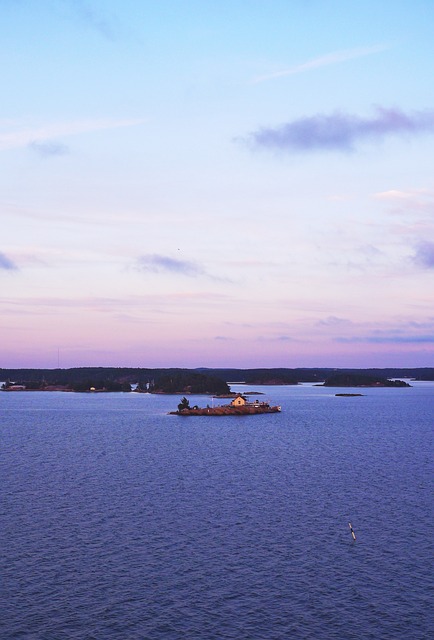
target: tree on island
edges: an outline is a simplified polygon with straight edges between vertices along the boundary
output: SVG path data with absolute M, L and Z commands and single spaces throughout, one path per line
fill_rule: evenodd
M 203 394 L 210 394 L 221 395 L 229 393 L 230 388 L 224 380 L 209 375 L 201 374 L 187 370 L 173 370 L 162 375 L 156 376 L 154 383 L 150 388 L 150 393 L 162 393 L 175 394 L 180 393 Z
M 186 410 L 190 410 L 190 406 L 189 401 L 186 397 L 183 397 L 181 401 L 178 405 L 178 411 Z

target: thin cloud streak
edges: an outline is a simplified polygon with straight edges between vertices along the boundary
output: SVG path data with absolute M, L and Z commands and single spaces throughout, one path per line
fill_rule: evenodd
M 434 110 L 429 110 L 406 113 L 398 109 L 390 109 L 377 107 L 373 117 L 363 117 L 338 111 L 330 115 L 320 114 L 309 117 L 303 117 L 273 128 L 262 128 L 250 134 L 246 141 L 251 143 L 255 148 L 288 152 L 331 151 L 353 151 L 357 142 L 367 140 L 380 140 L 386 137 L 405 134 L 414 135 L 421 133 L 434 133 Z
M 42 157 L 47 158 L 67 155 L 69 152 L 69 148 L 64 144 L 53 141 L 33 141 L 28 145 L 30 149 L 34 151 Z
M 10 271 L 17 270 L 17 267 L 13 261 L 8 258 L 5 254 L 0 252 L 0 270 L 5 270 Z
M 432 335 L 419 335 L 413 336 L 409 335 L 405 336 L 402 335 L 398 336 L 364 336 L 342 337 L 335 338 L 334 341 L 340 343 L 359 343 L 382 344 L 415 344 L 434 343 L 434 334 Z
M 105 38 L 111 41 L 115 41 L 115 34 L 116 30 L 112 19 L 111 21 L 100 13 L 96 12 L 94 8 L 85 0 L 70 0 L 68 4 L 70 5 L 70 9 L 82 23 L 97 31 L 101 35 Z
M 176 259 L 167 256 L 156 254 L 150 254 L 139 257 L 138 262 L 140 270 L 147 272 L 158 273 L 172 273 L 190 276 L 195 276 L 205 274 L 204 269 L 199 265 L 193 262 Z
M 346 50 L 335 51 L 313 59 L 301 64 L 293 66 L 287 69 L 258 77 L 253 80 L 253 84 L 257 84 L 274 79 L 298 74 L 315 69 L 335 64 L 381 52 L 389 48 L 382 44 L 369 47 L 365 47 Z
M 27 128 L 6 133 L 0 133 L 0 150 L 4 150 L 24 147 L 37 144 L 47 145 L 50 140 L 58 138 L 103 130 L 134 126 L 145 123 L 145 119 L 107 119 L 89 120 L 52 124 L 33 128 Z
M 36 312 L 40 315 L 51 314 L 55 311 L 60 314 L 65 311 L 69 313 L 76 311 L 80 313 L 84 310 L 102 313 L 124 313 L 124 311 L 142 313 L 159 312 L 163 309 L 174 309 L 198 307 L 205 305 L 213 308 L 230 303 L 232 299 L 228 295 L 205 291 L 196 293 L 188 292 L 151 294 L 140 296 L 110 297 L 88 297 L 60 298 L 56 297 L 50 298 L 3 298 L 0 302 L 1 314 L 16 314 L 33 316 Z
M 425 268 L 430 269 L 434 269 L 434 242 L 425 241 L 420 243 L 417 247 L 416 252 L 413 258 L 414 262 L 419 265 Z
M 429 194 L 428 190 L 423 189 L 407 191 L 401 190 L 392 189 L 387 191 L 375 193 L 374 198 L 382 200 L 393 200 L 391 201 L 400 200 L 406 200 L 421 195 Z
M 316 322 L 316 325 L 321 327 L 324 326 L 324 327 L 339 328 L 352 325 L 352 321 L 347 319 L 334 316 L 330 316 L 320 320 Z

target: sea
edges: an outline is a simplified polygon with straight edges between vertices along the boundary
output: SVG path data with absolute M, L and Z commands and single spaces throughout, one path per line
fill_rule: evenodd
M 424 640 L 434 637 L 433 600 L 433 460 L 434 382 L 412 382 L 411 388 L 333 389 L 311 385 L 256 387 L 232 385 L 233 390 L 262 392 L 260 398 L 282 406 L 282 413 L 256 416 L 180 417 L 167 414 L 176 408 L 181 396 L 124 393 L 0 392 L 1 474 L 1 638 L 7 640 L 219 640 L 341 639 Z M 223 401 L 193 395 L 189 403 L 202 406 Z M 336 397 L 341 391 L 364 394 L 356 397 Z

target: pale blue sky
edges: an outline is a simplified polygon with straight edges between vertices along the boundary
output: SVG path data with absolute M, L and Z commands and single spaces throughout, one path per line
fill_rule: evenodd
M 432 366 L 434 349 L 434 61 L 434 1 L 226 1 L 0 0 L 1 61 L 3 88 L 0 116 L 0 243 L 1 331 L 0 366 L 58 366 L 87 365 L 164 366 Z

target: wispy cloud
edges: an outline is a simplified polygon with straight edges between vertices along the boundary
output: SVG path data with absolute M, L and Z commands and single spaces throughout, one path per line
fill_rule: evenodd
M 270 336 L 259 335 L 257 338 L 257 341 L 262 342 L 290 342 L 299 341 L 294 338 L 288 335 Z
M 10 149 L 38 145 L 48 145 L 50 141 L 65 137 L 102 130 L 106 130 L 139 125 L 144 123 L 145 119 L 119 119 L 105 118 L 107 119 L 89 120 L 84 120 L 69 122 L 50 124 L 38 127 L 29 127 L 0 133 L 0 150 Z
M 388 213 L 395 215 L 405 216 L 407 222 L 406 226 L 409 232 L 416 231 L 419 225 L 423 225 L 427 228 L 432 228 L 432 221 L 434 213 L 434 193 L 428 189 L 413 189 L 403 190 L 393 189 L 387 191 L 376 193 L 373 197 L 378 200 L 385 203 L 388 207 Z M 414 221 L 412 225 L 408 225 L 409 213 L 413 214 L 410 218 Z
M 201 308 L 205 305 L 211 308 L 226 306 L 234 300 L 229 296 L 207 291 L 198 292 L 181 291 L 174 293 L 164 293 L 107 298 L 101 297 L 81 297 L 61 298 L 57 297 L 47 298 L 0 298 L 1 314 L 42 315 L 65 312 L 72 313 L 76 311 L 80 313 L 84 310 L 106 314 L 127 314 L 142 318 L 145 309 L 147 317 L 155 313 L 169 313 L 182 310 L 189 313 L 192 309 Z
M 0 270 L 6 270 L 10 271 L 17 270 L 17 267 L 13 261 L 8 258 L 5 254 L 0 252 Z
M 205 271 L 202 266 L 194 262 L 176 259 L 171 257 L 157 254 L 147 254 L 139 257 L 138 262 L 139 269 L 146 272 L 159 273 L 168 273 L 184 275 L 191 277 L 205 274 Z
M 408 190 L 406 191 L 402 190 L 392 189 L 387 191 L 375 193 L 374 198 L 382 200 L 390 200 L 394 201 L 399 200 L 407 200 L 416 196 L 422 194 L 430 193 L 425 190 Z
M 415 344 L 434 343 L 434 317 L 428 317 L 422 321 L 406 318 L 397 319 L 395 323 L 388 326 L 386 322 L 379 326 L 371 326 L 361 323 L 358 327 L 355 322 L 350 333 L 337 335 L 333 339 L 335 342 L 347 344 L 393 344 Z
M 434 343 L 434 334 L 430 335 L 393 335 L 363 336 L 341 337 L 335 338 L 335 342 L 344 343 L 359 343 L 382 344 L 413 344 Z
M 357 143 L 366 140 L 380 140 L 386 137 L 401 135 L 413 135 L 421 133 L 434 133 L 434 110 L 429 110 L 407 113 L 397 109 L 389 109 L 377 107 L 372 117 L 365 117 L 339 112 L 327 115 L 320 114 L 309 117 L 300 118 L 273 128 L 262 128 L 255 132 L 251 133 L 245 141 L 258 148 L 289 152 L 330 151 L 352 151 Z
M 115 21 L 102 14 L 102 13 L 95 10 L 91 3 L 85 0 L 69 0 L 70 9 L 79 21 L 93 29 L 105 38 L 109 40 L 114 40 L 116 34 Z
M 46 158 L 65 155 L 69 153 L 69 148 L 65 145 L 61 143 L 53 141 L 32 141 L 28 146 L 40 156 Z
M 413 258 L 414 262 L 419 265 L 425 268 L 430 269 L 434 269 L 434 242 L 422 241 L 424 242 L 420 242 L 416 248 L 416 252 Z
M 370 55 L 381 52 L 388 48 L 385 44 L 374 45 L 374 46 L 335 51 L 294 66 L 292 66 L 286 69 L 269 74 L 257 77 L 253 81 L 255 84 L 270 80 L 302 73 L 323 67 Z
M 322 326 L 335 328 L 342 328 L 340 327 L 351 325 L 352 323 L 349 319 L 332 316 L 328 317 L 320 320 L 316 323 L 318 326 Z

